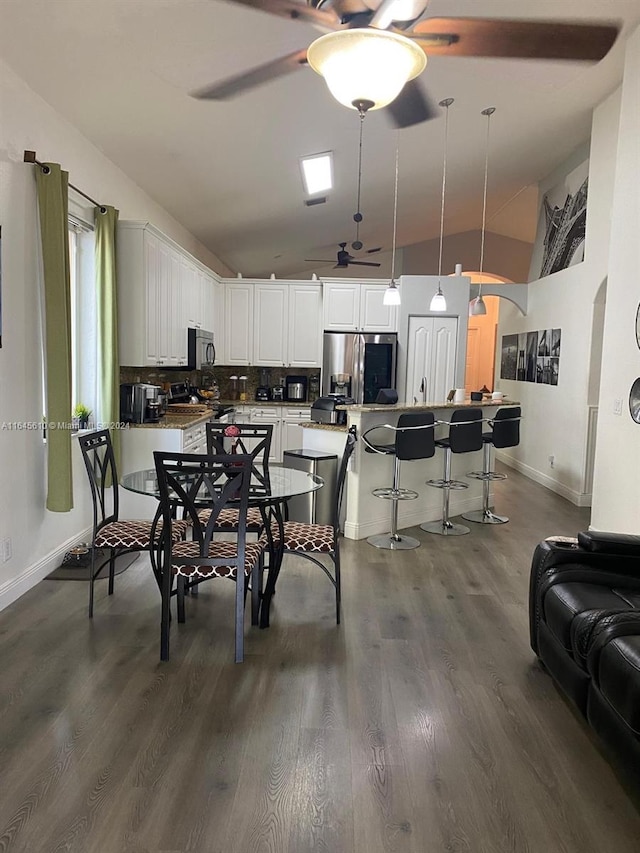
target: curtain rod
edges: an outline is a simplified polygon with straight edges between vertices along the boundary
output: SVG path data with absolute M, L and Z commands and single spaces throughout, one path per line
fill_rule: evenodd
M 23 162 L 36 164 L 40 166 L 45 170 L 49 168 L 43 163 L 36 158 L 36 151 L 24 150 Z M 69 187 L 78 193 L 94 205 L 99 208 L 101 213 L 106 213 L 106 207 L 89 196 L 77 187 L 70 183 L 69 182 Z

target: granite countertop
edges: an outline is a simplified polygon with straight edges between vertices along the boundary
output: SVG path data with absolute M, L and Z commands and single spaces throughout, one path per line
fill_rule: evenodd
M 236 408 L 243 407 L 275 407 L 298 408 L 306 408 L 311 406 L 312 402 L 294 401 L 274 401 L 272 400 L 266 401 L 244 400 L 246 401 L 221 399 L 220 398 L 219 403 L 226 406 L 232 406 Z
M 378 405 L 374 404 L 360 405 L 336 405 L 336 410 L 345 410 L 351 413 L 388 412 L 407 412 L 427 410 L 456 409 L 478 407 L 515 406 L 521 403 L 518 401 L 507 399 L 500 401 L 486 399 L 481 401 L 473 401 L 467 400 L 463 403 L 448 402 L 442 403 L 421 403 L 415 404 L 411 403 L 388 405 Z
M 317 429 L 329 431 L 334 431 L 347 432 L 347 424 L 330 424 L 310 422 L 304 422 L 297 425 L 305 429 Z
M 205 423 L 211 419 L 213 415 L 213 411 L 209 411 L 203 414 L 166 414 L 158 422 L 152 423 L 133 423 L 128 426 L 133 429 L 176 429 L 183 430 L 201 423 Z

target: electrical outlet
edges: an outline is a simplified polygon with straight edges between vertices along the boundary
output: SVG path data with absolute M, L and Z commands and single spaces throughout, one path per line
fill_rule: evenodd
M 10 538 L 5 538 L 2 543 L 2 557 L 4 563 L 10 560 L 12 556 L 12 543 Z
M 622 409 L 623 403 L 622 399 L 615 398 L 613 402 L 613 414 L 618 416 L 622 415 Z
M 554 455 L 549 455 L 548 458 L 549 466 L 550 468 L 554 468 L 554 465 L 555 459 Z

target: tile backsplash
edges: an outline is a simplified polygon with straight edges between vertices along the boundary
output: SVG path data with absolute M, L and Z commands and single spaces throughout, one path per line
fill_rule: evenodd
M 316 368 L 292 368 L 276 367 L 266 368 L 247 366 L 228 366 L 216 364 L 213 368 L 206 368 L 200 371 L 163 370 L 159 368 L 146 368 L 121 366 L 120 371 L 120 383 L 140 382 L 158 385 L 164 388 L 174 382 L 186 382 L 197 388 L 211 388 L 214 382 L 218 383 L 221 400 L 230 400 L 232 397 L 230 376 L 247 376 L 247 402 L 254 401 L 256 389 L 261 383 L 263 371 L 266 371 L 267 384 L 271 387 L 284 383 L 288 375 L 304 376 L 308 380 L 312 377 L 320 378 L 320 370 Z M 314 402 L 308 392 L 307 402 Z

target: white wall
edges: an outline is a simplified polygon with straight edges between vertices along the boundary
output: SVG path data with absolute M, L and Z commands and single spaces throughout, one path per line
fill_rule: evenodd
M 631 384 L 640 374 L 640 354 L 635 335 L 635 321 L 640 295 L 638 283 L 640 266 L 640 28 L 627 41 L 625 68 L 621 96 L 620 129 L 613 181 L 613 203 L 611 213 L 611 240 L 604 333 L 598 428 L 591 525 L 598 529 L 640 534 L 640 426 L 630 418 L 628 406 L 628 397 Z M 622 399 L 622 416 L 613 415 L 613 401 Z
M 606 279 L 609 255 L 610 217 L 613 195 L 613 169 L 618 141 L 620 94 L 618 89 L 594 111 L 590 149 L 585 145 L 540 185 L 540 198 L 568 171 L 588 157 L 590 161 L 585 256 L 584 262 L 530 283 L 527 317 L 506 301 L 501 302 L 496 369 L 496 386 L 510 397 L 522 401 L 523 417 L 520 446 L 499 454 L 513 466 L 579 505 L 589 505 L 591 501 L 587 471 L 588 396 L 594 312 L 599 310 L 594 304 L 602 282 Z M 562 334 L 559 379 L 557 386 L 500 380 L 500 349 L 502 335 L 560 327 Z M 549 461 L 549 456 L 554 456 L 553 468 Z
M 123 219 L 148 219 L 204 262 L 224 275 L 228 270 L 100 152 L 27 87 L 7 66 L 0 62 L 0 223 L 2 227 L 2 344 L 0 356 L 0 540 L 11 537 L 13 557 L 0 565 L 0 610 L 57 566 L 69 545 L 86 538 L 91 521 L 90 499 L 79 449 L 74 441 L 74 511 L 64 514 L 45 511 L 45 452 L 40 431 L 1 428 L 12 422 L 40 423 L 43 412 L 41 389 L 39 312 L 39 281 L 34 167 L 22 162 L 24 148 L 36 151 L 39 159 L 59 162 L 70 174 L 71 182 L 99 201 L 117 206 Z

